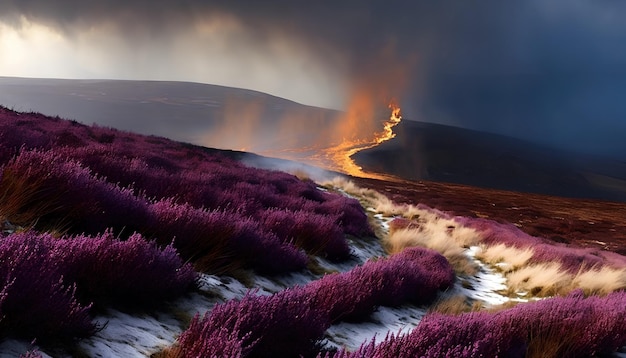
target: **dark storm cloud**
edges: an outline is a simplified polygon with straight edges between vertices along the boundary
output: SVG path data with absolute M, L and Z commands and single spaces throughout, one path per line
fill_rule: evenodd
M 321 61 L 341 58 L 349 71 L 346 76 L 357 79 L 385 67 L 376 54 L 391 47 L 398 64 L 409 58 L 416 58 L 408 87 L 401 100 L 407 117 L 419 120 L 440 122 L 538 140 L 575 149 L 588 150 L 626 157 L 626 145 L 621 138 L 626 134 L 626 71 L 626 23 L 622 20 L 626 10 L 626 3 L 612 0 L 438 1 L 287 1 L 118 0 L 114 1 L 48 0 L 7 0 L 0 2 L 0 18 L 6 22 L 16 22 L 20 15 L 55 27 L 70 34 L 100 22 L 111 22 L 127 34 L 129 41 L 163 37 L 201 15 L 227 15 L 236 17 L 247 28 L 258 43 L 270 42 L 277 33 L 307 46 Z

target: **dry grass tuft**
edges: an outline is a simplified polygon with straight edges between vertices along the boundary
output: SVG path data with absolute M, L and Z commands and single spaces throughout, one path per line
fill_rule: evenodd
M 580 289 L 587 295 L 605 295 L 615 291 L 626 289 L 626 269 L 617 269 L 609 267 L 598 268 L 582 269 L 577 274 L 572 274 L 563 269 L 559 263 L 547 263 L 527 266 L 511 272 L 506 275 L 507 279 L 507 285 L 511 292 L 524 291 L 529 292 L 532 296 L 541 297 L 545 297 L 557 295 L 566 295 L 575 290 Z
M 449 260 L 457 273 L 471 275 L 477 272 L 478 266 L 464 254 L 464 248 L 477 244 L 480 240 L 479 234 L 473 229 L 464 227 L 444 213 L 437 210 L 413 205 L 401 204 L 396 204 L 383 194 L 371 189 L 360 188 L 352 182 L 342 178 L 336 178 L 323 184 L 326 186 L 341 190 L 350 195 L 357 197 L 366 208 L 372 208 L 374 212 L 387 216 L 400 216 L 416 224 L 406 228 L 396 228 L 391 226 L 389 234 L 382 240 L 388 252 L 397 253 L 408 247 L 417 246 L 429 248 L 439 252 Z
M 561 294 L 567 292 L 571 282 L 571 276 L 562 269 L 560 264 L 556 263 L 545 263 L 527 266 L 512 272 L 507 275 L 507 285 L 512 292 L 524 291 L 529 292 L 532 296 L 541 297 L 546 297 Z
M 60 199 L 62 194 L 46 188 L 44 182 L 44 178 L 24 178 L 14 173 L 12 170 L 5 168 L 0 176 L 0 220 L 9 222 L 13 225 L 26 229 L 30 229 L 37 225 L 37 229 L 41 231 L 47 231 L 57 236 L 65 234 L 70 221 L 62 217 L 57 218 L 48 222 L 42 222 L 40 219 L 48 214 L 55 212 L 58 208 Z
M 499 245 L 487 246 L 482 246 L 476 257 L 482 261 L 494 265 L 504 272 L 510 272 L 521 268 L 527 264 L 534 254 L 532 248 L 521 249 L 504 245 L 506 244 L 497 244 Z
M 473 303 L 469 301 L 467 297 L 463 295 L 456 295 L 448 297 L 444 297 L 440 299 L 436 302 L 429 308 L 429 312 L 436 312 L 449 315 L 457 315 L 463 313 L 480 310 L 480 306 L 475 304 L 476 302 Z
M 599 269 L 581 270 L 571 279 L 570 290 L 581 288 L 586 295 L 605 295 L 618 290 L 626 289 L 626 269 L 616 269 L 609 267 L 604 267 Z
M 447 231 L 433 230 L 437 227 L 429 226 L 422 226 L 416 229 L 406 228 L 408 229 L 399 229 L 392 232 L 384 241 L 385 248 L 391 253 L 396 253 L 401 251 L 408 247 L 412 247 L 416 246 L 428 248 L 436 251 L 446 257 L 457 273 L 472 275 L 476 273 L 478 269 L 476 265 L 464 254 L 464 248 L 458 245 L 454 239 Z
M 572 357 L 578 356 L 571 346 L 571 342 L 576 342 L 580 339 L 581 332 L 574 329 L 569 330 L 564 334 L 563 330 L 554 325 L 550 325 L 542 326 L 541 323 L 535 323 L 530 329 L 526 354 L 526 358 L 549 358 Z

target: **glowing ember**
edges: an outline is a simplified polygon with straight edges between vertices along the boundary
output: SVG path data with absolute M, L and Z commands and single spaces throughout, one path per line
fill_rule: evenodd
M 395 137 L 393 129 L 402 119 L 400 107 L 393 101 L 389 106 L 391 114 L 388 120 L 383 123 L 383 131 L 374 134 L 373 139 L 365 140 L 345 140 L 338 145 L 324 150 L 324 156 L 329 163 L 329 169 L 340 171 L 353 176 L 364 177 L 378 179 L 388 179 L 386 176 L 378 174 L 364 172 L 361 167 L 357 165 L 351 157 L 357 152 L 374 147 Z

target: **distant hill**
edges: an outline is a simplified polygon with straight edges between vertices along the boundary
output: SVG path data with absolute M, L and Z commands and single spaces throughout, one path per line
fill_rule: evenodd
M 277 128 L 288 122 L 294 128 L 319 128 L 334 120 L 339 112 L 332 110 L 309 106 L 259 92 L 250 90 L 198 83 L 161 81 L 93 80 L 40 79 L 0 77 L 0 104 L 19 111 L 32 111 L 76 120 L 86 124 L 95 124 L 145 134 L 163 136 L 176 140 L 220 148 L 241 149 L 255 140 L 256 149 L 276 148 L 293 138 L 287 138 L 288 133 L 283 133 Z M 306 142 L 307 138 L 302 137 L 297 140 Z
M 281 98 L 250 90 L 196 83 L 153 81 L 39 79 L 0 77 L 0 104 L 21 111 L 32 111 L 135 132 L 167 137 L 176 140 L 211 147 L 241 150 L 279 157 L 305 160 L 326 144 L 323 132 L 337 121 L 341 112 L 304 105 Z M 426 180 L 457 183 L 483 187 L 562 196 L 593 198 L 616 201 L 626 201 L 626 163 L 608 159 L 559 151 L 517 139 L 453 127 L 405 120 L 395 128 L 398 137 L 379 146 L 356 154 L 353 158 L 367 170 L 390 174 L 410 180 Z
M 580 198 L 591 198 L 618 201 L 626 201 L 626 163 L 606 158 L 560 151 L 530 142 L 504 136 L 442 125 L 405 120 L 394 128 L 397 137 L 374 148 L 360 152 L 353 156 L 356 162 L 366 170 L 391 174 L 409 180 L 426 180 L 464 184 L 481 187 Z

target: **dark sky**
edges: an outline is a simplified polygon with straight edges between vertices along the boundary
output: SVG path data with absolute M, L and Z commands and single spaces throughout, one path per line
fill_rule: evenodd
M 617 0 L 425 1 L 287 1 L 120 0 L 113 1 L 53 0 L 3 0 L 0 4 L 0 75 L 55 77 L 99 77 L 185 80 L 229 85 L 260 90 L 308 104 L 337 108 L 344 108 L 354 87 L 380 88 L 388 97 L 398 97 L 406 118 L 496 132 L 581 151 L 607 154 L 626 161 L 626 62 L 626 2 Z

